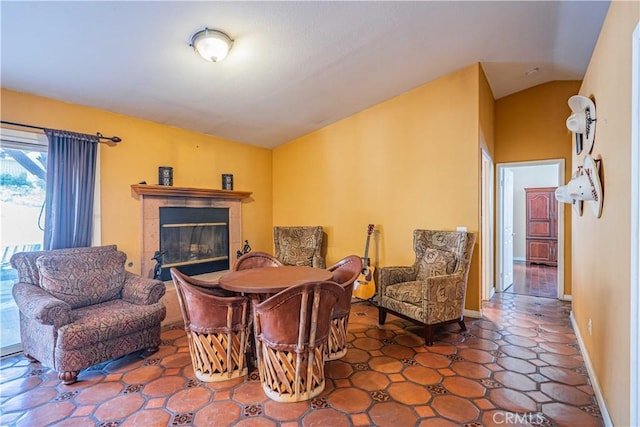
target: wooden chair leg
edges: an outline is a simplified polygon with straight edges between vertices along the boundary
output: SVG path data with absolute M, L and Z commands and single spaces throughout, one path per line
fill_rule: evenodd
M 425 325 L 424 329 L 425 333 L 425 345 L 428 346 L 432 346 L 433 344 L 434 333 L 435 329 L 435 325 Z
M 58 377 L 65 385 L 69 385 L 75 383 L 77 380 L 78 375 L 80 371 L 64 371 L 62 372 L 58 372 Z
M 383 326 L 386 320 L 387 312 L 383 309 L 379 307 L 378 310 L 378 324 Z
M 39 363 L 39 361 L 37 359 L 30 355 L 25 353 L 24 355 L 28 360 L 31 363 Z
M 146 357 L 155 353 L 159 351 L 159 347 L 152 347 L 145 349 L 143 352 L 143 356 Z

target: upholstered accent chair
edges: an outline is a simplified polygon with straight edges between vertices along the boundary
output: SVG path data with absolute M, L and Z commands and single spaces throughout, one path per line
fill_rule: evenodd
M 232 267 L 232 271 L 236 271 L 254 268 L 271 267 L 278 267 L 283 265 L 277 258 L 267 253 L 258 251 L 253 251 L 240 256 Z
M 327 340 L 330 328 L 330 319 L 333 308 L 344 292 L 341 286 L 333 282 L 313 282 L 290 287 L 254 306 L 254 323 L 256 338 L 259 374 L 263 390 L 270 399 L 281 402 L 292 402 L 308 400 L 320 394 L 325 386 L 324 368 Z
M 344 292 L 334 308 L 332 313 L 330 334 L 328 340 L 327 360 L 334 360 L 342 358 L 347 352 L 347 333 L 349 316 L 354 283 L 358 278 L 362 271 L 362 259 L 356 255 L 349 255 L 327 269 L 333 273 L 332 280 L 343 287 Z
M 415 230 L 413 242 L 416 259 L 412 266 L 378 267 L 378 297 L 379 323 L 384 324 L 388 312 L 424 326 L 425 344 L 430 347 L 433 343 L 435 328 L 440 325 L 458 322 L 462 330 L 466 330 L 463 314 L 468 275 L 476 237 L 474 233 L 451 231 Z
M 307 266 L 322 268 L 326 268 L 325 259 L 321 254 L 323 239 L 323 230 L 321 226 L 274 226 L 275 257 L 281 261 L 284 265 Z
M 63 249 L 46 251 L 16 253 L 11 259 L 11 265 L 18 271 L 19 281 L 13 287 L 13 295 L 20 314 L 20 329 L 23 349 L 26 356 L 58 371 L 58 377 L 66 384 L 74 383 L 82 369 L 140 350 L 157 351 L 160 344 L 161 323 L 167 312 L 160 299 L 165 294 L 165 284 L 159 281 L 140 277 L 124 270 L 126 255 L 113 246 Z
M 177 294 L 184 322 L 193 369 L 196 377 L 203 382 L 223 381 L 247 375 L 246 355 L 249 333 L 249 312 L 250 302 L 248 298 L 243 296 L 228 296 L 214 283 L 205 288 L 193 283 L 191 278 L 182 274 L 176 268 L 171 268 L 170 272 Z

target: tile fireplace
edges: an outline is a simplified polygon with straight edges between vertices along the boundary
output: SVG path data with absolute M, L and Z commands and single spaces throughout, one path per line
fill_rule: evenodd
M 156 264 L 154 257 L 157 251 L 165 252 L 162 256 L 161 280 L 170 281 L 169 270 L 173 265 L 189 275 L 210 274 L 205 271 L 227 271 L 236 259 L 236 251 L 242 248 L 242 200 L 250 197 L 251 192 L 194 188 L 139 184 L 135 184 L 130 187 L 135 195 L 139 196 L 141 204 L 141 245 L 140 256 L 141 274 L 145 277 L 153 277 Z M 166 323 L 182 319 L 172 285 L 168 284 L 167 289 L 166 302 L 168 313 Z M 195 215 L 186 219 L 180 217 L 185 212 Z M 160 243 L 164 234 L 165 243 Z
M 134 184 L 130 188 L 140 199 L 140 273 L 146 277 L 153 277 L 156 264 L 154 257 L 156 253 L 166 251 L 162 259 L 161 280 L 165 281 L 168 289 L 161 300 L 167 308 L 167 316 L 163 322 L 163 326 L 182 323 L 182 315 L 175 288 L 170 281 L 169 270 L 173 264 L 189 275 L 198 275 L 206 280 L 214 280 L 228 270 L 236 259 L 236 251 L 242 248 L 242 200 L 251 197 L 251 192 L 241 191 L 219 190 L 158 185 Z M 212 262 L 215 272 L 203 274 L 197 270 L 208 264 Z M 195 214 L 185 220 L 180 218 L 182 210 Z M 161 243 L 163 233 L 167 236 L 166 243 Z M 161 224 L 167 225 L 161 229 Z

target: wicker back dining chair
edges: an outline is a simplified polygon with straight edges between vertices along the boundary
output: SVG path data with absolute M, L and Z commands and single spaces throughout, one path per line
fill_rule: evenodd
M 349 315 L 354 284 L 358 278 L 362 271 L 362 261 L 360 257 L 355 255 L 349 255 L 327 269 L 333 273 L 332 280 L 343 287 L 344 292 L 334 308 L 331 318 L 331 327 L 330 334 L 328 338 L 328 347 L 327 360 L 334 360 L 342 358 L 347 352 L 347 332 Z
M 259 304 L 254 306 L 254 316 L 259 374 L 263 390 L 270 399 L 281 402 L 292 402 L 308 400 L 320 394 L 325 386 L 324 366 L 327 338 L 329 334 L 332 309 L 344 292 L 341 286 L 333 282 L 311 282 L 288 288 Z
M 187 335 L 190 354 L 195 375 L 200 380 L 206 382 L 222 381 L 243 376 L 247 374 L 246 352 L 248 343 L 249 331 L 248 315 L 250 303 L 248 298 L 243 296 L 226 296 L 222 289 L 210 284 L 207 288 L 195 285 L 188 276 L 183 275 L 176 268 L 171 268 L 170 272 L 176 289 Z

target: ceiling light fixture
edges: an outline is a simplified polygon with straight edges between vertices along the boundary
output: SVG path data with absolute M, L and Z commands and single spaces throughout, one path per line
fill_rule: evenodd
M 192 36 L 190 46 L 204 59 L 211 62 L 217 62 L 221 61 L 226 57 L 234 42 L 227 34 L 221 31 L 205 28 L 205 29 L 197 32 Z

